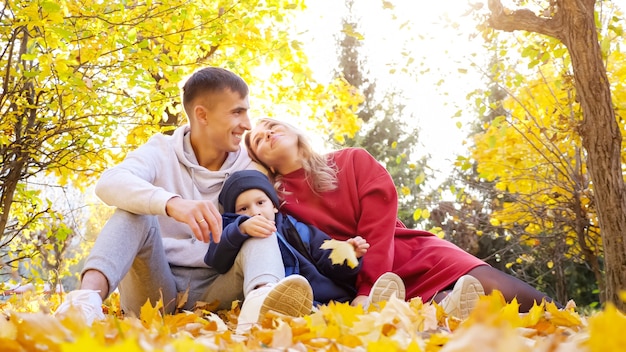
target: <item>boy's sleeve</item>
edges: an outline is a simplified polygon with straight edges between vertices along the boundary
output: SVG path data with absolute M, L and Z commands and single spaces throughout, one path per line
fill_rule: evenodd
M 214 268 L 218 273 L 223 274 L 229 271 L 231 267 L 232 267 L 242 245 L 251 236 L 241 233 L 239 229 L 240 224 L 249 219 L 249 216 L 239 216 L 234 219 L 231 215 L 226 214 L 222 216 L 224 224 L 227 224 L 224 229 L 219 243 L 210 242 L 208 251 L 205 256 L 204 261 L 207 265 Z

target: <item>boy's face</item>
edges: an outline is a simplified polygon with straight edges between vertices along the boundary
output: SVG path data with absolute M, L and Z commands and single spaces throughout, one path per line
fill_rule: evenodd
M 258 189 L 249 189 L 239 194 L 235 204 L 235 211 L 237 214 L 251 216 L 261 215 L 267 219 L 273 221 L 275 220 L 275 215 L 278 211 L 266 193 Z

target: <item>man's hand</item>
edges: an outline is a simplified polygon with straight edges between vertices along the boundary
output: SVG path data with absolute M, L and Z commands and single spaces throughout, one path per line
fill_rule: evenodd
M 366 253 L 370 246 L 365 239 L 364 239 L 360 236 L 356 236 L 345 241 L 353 245 L 355 252 L 357 258 L 361 258 Z
M 260 215 L 256 215 L 248 219 L 239 225 L 240 232 L 250 236 L 255 237 L 265 238 L 270 236 L 276 231 L 276 227 L 274 222 Z
M 215 243 L 219 243 L 222 232 L 222 219 L 221 215 L 213 203 L 209 201 L 195 200 L 186 200 L 179 197 L 174 197 L 166 202 L 166 211 L 169 216 L 178 221 L 187 224 L 196 238 L 203 242 L 208 243 L 211 235 Z

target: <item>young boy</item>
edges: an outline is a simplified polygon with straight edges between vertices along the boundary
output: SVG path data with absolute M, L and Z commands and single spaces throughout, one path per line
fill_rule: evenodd
M 205 257 L 205 262 L 220 272 L 226 272 L 232 266 L 239 249 L 246 240 L 253 237 L 268 237 L 275 233 L 278 240 L 286 276 L 297 274 L 304 276 L 309 282 L 313 291 L 314 305 L 325 304 L 331 301 L 350 302 L 356 294 L 355 283 L 356 277 L 361 265 L 363 255 L 367 252 L 369 244 L 359 236 L 347 240 L 354 248 L 356 256 L 359 260 L 359 265 L 353 268 L 346 264 L 334 265 L 329 257 L 331 250 L 319 248 L 323 242 L 332 238 L 313 226 L 299 222 L 292 217 L 278 212 L 279 200 L 276 192 L 266 175 L 256 170 L 242 170 L 234 173 L 226 180 L 219 196 L 219 202 L 224 208 L 224 229 L 221 240 L 218 244 L 212 243 Z M 400 278 L 392 273 L 385 273 L 377 282 L 369 299 L 374 303 L 387 299 L 395 293 L 400 299 L 404 299 L 404 286 Z M 262 313 L 267 310 L 261 309 Z

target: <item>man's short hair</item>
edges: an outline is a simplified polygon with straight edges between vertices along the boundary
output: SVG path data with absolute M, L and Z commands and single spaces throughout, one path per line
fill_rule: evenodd
M 185 110 L 189 116 L 191 105 L 195 98 L 202 94 L 220 92 L 228 89 L 239 94 L 241 98 L 247 97 L 249 90 L 248 86 L 243 79 L 231 71 L 217 67 L 205 67 L 195 72 L 187 79 L 182 88 L 182 100 Z

